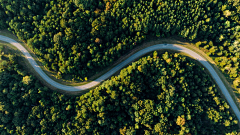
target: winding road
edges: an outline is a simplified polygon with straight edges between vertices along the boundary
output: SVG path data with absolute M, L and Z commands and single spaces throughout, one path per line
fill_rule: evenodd
M 144 55 L 145 54 L 156 50 L 167 49 L 183 52 L 190 55 L 197 60 L 208 69 L 214 79 L 225 96 L 227 100 L 237 117 L 240 122 L 240 112 L 237 107 L 229 93 L 222 81 L 216 72 L 210 64 L 205 59 L 195 52 L 191 50 L 181 46 L 172 44 L 159 44 L 148 47 L 139 51 L 128 58 L 119 64 L 103 75 L 97 79 L 87 84 L 79 86 L 68 86 L 60 84 L 54 81 L 45 74 L 40 67 L 29 53 L 21 44 L 14 40 L 5 36 L 0 36 L 0 40 L 7 42 L 18 48 L 25 56 L 32 66 L 44 80 L 53 86 L 59 89 L 66 91 L 80 91 L 88 89 L 93 87 L 99 84 L 106 79 L 113 75 L 114 73 L 122 68 L 137 58 Z

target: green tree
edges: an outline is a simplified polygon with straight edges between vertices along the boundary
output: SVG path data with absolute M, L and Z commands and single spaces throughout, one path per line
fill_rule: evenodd
M 32 81 L 32 77 L 30 76 L 24 76 L 22 80 L 23 84 L 29 85 Z
M 185 118 L 181 117 L 183 116 L 178 116 L 176 123 L 177 125 L 181 126 L 185 125 Z

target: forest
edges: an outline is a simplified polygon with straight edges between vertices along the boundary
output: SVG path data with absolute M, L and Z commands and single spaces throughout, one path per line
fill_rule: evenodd
M 174 0 L 110 0 L 28 0 L 0 0 L 1 5 L 0 8 L 0 29 L 6 29 L 6 28 L 27 44 L 31 48 L 41 61 L 46 68 L 57 73 L 60 78 L 65 75 L 71 75 L 74 79 L 79 81 L 86 77 L 92 76 L 106 67 L 110 65 L 122 55 L 134 48 L 150 37 L 168 37 L 172 35 L 177 35 L 189 41 L 195 42 L 197 46 L 205 49 L 208 55 L 212 57 L 216 62 L 221 70 L 234 80 L 234 86 L 239 88 L 240 84 L 239 68 L 240 32 L 240 20 L 239 16 L 240 10 L 240 0 Z
M 71 135 L 80 134 L 147 134 L 174 134 L 187 135 L 208 134 L 217 135 L 221 134 L 236 135 L 240 132 L 237 117 L 231 112 L 230 107 L 218 90 L 217 86 L 212 82 L 210 76 L 204 72 L 204 68 L 198 65 L 192 60 L 177 53 L 167 53 L 159 54 L 155 52 L 150 56 L 144 57 L 124 68 L 119 74 L 106 81 L 99 86 L 80 96 L 68 96 L 55 91 L 51 91 L 19 64 L 17 62 L 18 57 L 13 54 L 4 53 L 4 48 L 0 47 L 0 135 L 15 134 L 67 134 Z M 70 75 L 76 80 L 80 81 L 95 74 L 110 65 L 122 55 L 135 48 L 150 37 L 161 38 L 177 35 L 205 50 L 210 57 L 215 61 L 221 71 L 233 80 L 233 86 L 240 89 L 240 70 L 239 66 L 240 58 L 240 0 L 133 0 L 0 0 L 0 29 L 7 29 L 28 45 L 30 49 L 34 52 L 46 68 L 57 73 L 60 78 L 65 75 Z
M 1 52 L 0 55 L 0 131 L 1 135 L 14 134 L 35 135 L 50 134 L 66 134 L 71 135 L 84 134 L 105 134 L 120 135 L 143 134 L 147 135 L 154 134 L 169 134 L 189 135 L 208 134 L 217 135 L 221 134 L 232 135 L 236 135 L 240 133 L 238 121 L 228 104 L 220 94 L 217 87 L 211 80 L 209 75 L 205 72 L 203 67 L 199 66 L 191 59 L 185 56 L 182 56 L 177 53 L 170 53 L 166 52 L 161 54 L 155 51 L 151 56 L 144 57 L 124 68 L 117 76 L 113 76 L 104 82 L 99 86 L 80 96 L 68 96 L 55 91 L 50 90 L 44 86 L 33 76 L 20 65 L 17 63 L 18 57 L 12 54 Z M 0 51 L 4 49 L 0 46 Z

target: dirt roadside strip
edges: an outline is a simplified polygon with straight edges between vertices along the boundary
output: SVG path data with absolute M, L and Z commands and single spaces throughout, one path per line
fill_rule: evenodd
M 10 43 L 21 51 L 32 66 L 39 75 L 47 82 L 51 85 L 59 89 L 66 91 L 81 91 L 92 88 L 93 87 L 99 84 L 106 79 L 113 75 L 114 73 L 133 61 L 141 56 L 142 56 L 147 53 L 157 50 L 169 49 L 182 52 L 188 54 L 197 60 L 206 68 L 207 68 L 213 78 L 214 79 L 224 95 L 237 117 L 240 122 L 240 112 L 237 107 L 229 93 L 222 81 L 216 72 L 213 68 L 208 62 L 208 61 L 195 52 L 191 50 L 181 46 L 172 44 L 159 44 L 148 47 L 139 51 L 128 58 L 110 70 L 106 73 L 90 83 L 79 86 L 69 86 L 63 85 L 54 81 L 45 74 L 26 49 L 20 44 L 16 41 L 10 38 L 3 36 L 0 35 L 0 40 Z

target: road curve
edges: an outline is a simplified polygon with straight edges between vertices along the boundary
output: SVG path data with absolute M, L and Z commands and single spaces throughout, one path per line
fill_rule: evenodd
M 203 65 L 207 68 L 218 85 L 222 92 L 225 96 L 228 102 L 235 113 L 239 121 L 240 121 L 240 112 L 237 107 L 229 93 L 222 81 L 216 72 L 212 67 L 205 59 L 195 52 L 182 46 L 170 44 L 159 44 L 151 46 L 139 51 L 128 58 L 119 64 L 103 75 L 97 79 L 87 84 L 79 86 L 68 86 L 60 84 L 54 81 L 45 74 L 38 65 L 33 58 L 29 53 L 21 44 L 14 40 L 10 38 L 3 36 L 0 35 L 0 40 L 7 42 L 18 48 L 25 56 L 30 63 L 33 67 L 46 82 L 59 89 L 67 91 L 79 91 L 88 89 L 95 86 L 99 84 L 106 79 L 114 74 L 114 73 L 122 68 L 137 58 L 145 54 L 156 50 L 167 49 L 183 52 L 190 55 L 194 58 L 196 59 Z

